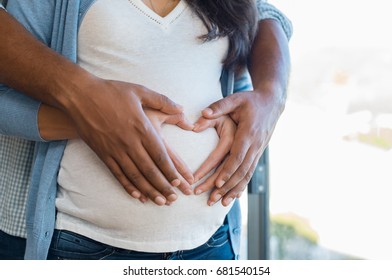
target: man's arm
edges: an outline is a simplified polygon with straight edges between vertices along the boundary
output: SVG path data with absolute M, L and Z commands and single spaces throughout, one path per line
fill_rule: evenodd
M 78 134 L 96 153 L 112 172 L 128 192 L 137 198 L 142 193 L 161 206 L 168 201 L 174 201 L 177 197 L 174 187 L 180 184 L 180 177 L 161 140 L 143 111 L 144 106 L 170 114 L 176 114 L 181 112 L 182 108 L 164 96 L 151 91 L 141 86 L 122 82 L 110 81 L 97 78 L 81 68 L 48 48 L 28 32 L 12 17 L 0 8 L 0 82 L 46 104 L 59 108 L 72 120 L 76 127 Z M 37 121 L 35 117 L 30 122 Z M 7 93 L 2 94 L 7 97 Z
M 275 19 L 268 19 L 259 21 L 259 29 L 251 53 L 249 68 L 254 90 L 231 95 L 220 101 L 214 103 L 202 112 L 205 118 L 214 118 L 229 114 L 238 125 L 233 145 L 229 155 L 215 181 L 216 189 L 212 192 L 208 203 L 211 205 L 222 199 L 222 205 L 228 205 L 235 198 L 240 196 L 250 180 L 258 161 L 268 143 L 277 122 L 284 108 L 286 96 L 286 87 L 288 82 L 290 63 L 288 44 L 288 39 L 281 24 Z M 206 191 L 209 186 L 201 184 L 198 188 Z

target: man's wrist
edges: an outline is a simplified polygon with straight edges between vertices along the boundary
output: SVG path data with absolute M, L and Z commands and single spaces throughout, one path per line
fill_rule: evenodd
M 286 102 L 286 89 L 284 88 L 283 87 L 281 83 L 267 83 L 254 89 L 253 91 L 255 95 L 255 100 L 258 104 L 262 104 L 263 106 L 272 107 L 273 107 L 275 112 L 276 110 L 280 115 L 284 110 Z
M 79 66 L 69 61 L 65 62 L 62 62 L 56 75 L 53 75 L 51 83 L 48 87 L 49 93 L 53 100 L 54 106 L 60 109 L 68 114 L 85 95 L 91 92 L 92 85 L 96 82 L 97 78 Z

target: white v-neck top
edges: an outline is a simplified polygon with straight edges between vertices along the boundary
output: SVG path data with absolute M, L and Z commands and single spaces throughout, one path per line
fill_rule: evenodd
M 222 62 L 227 52 L 228 42 L 226 38 L 204 43 L 198 37 L 206 33 L 206 29 L 200 19 L 196 17 L 184 1 L 180 1 L 174 10 L 164 18 L 157 15 L 140 0 L 98 0 L 90 9 L 83 20 L 79 34 L 78 60 L 81 66 L 102 78 L 126 81 L 142 85 L 166 95 L 174 101 L 184 106 L 186 116 L 192 121 L 196 121 L 200 115 L 200 111 L 213 102 L 222 98 L 219 79 L 222 71 Z M 211 207 L 207 205 L 209 194 L 185 196 L 178 190 L 179 198 L 170 206 L 158 206 L 150 201 L 144 204 L 129 196 L 105 166 L 82 140 L 73 140 L 68 142 L 61 164 L 58 180 L 59 188 L 56 204 L 58 212 L 56 228 L 72 231 L 110 245 L 126 249 L 149 252 L 169 252 L 194 248 L 206 242 L 222 223 L 230 207 L 224 207 L 219 203 Z M 201 133 L 185 131 L 176 126 L 166 125 L 163 129 L 163 136 L 169 144 L 189 166 L 192 171 L 196 170 L 217 145 L 218 137 L 215 129 L 209 129 Z

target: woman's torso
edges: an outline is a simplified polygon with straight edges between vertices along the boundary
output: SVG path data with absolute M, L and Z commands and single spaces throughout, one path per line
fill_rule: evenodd
M 98 0 L 89 10 L 82 23 L 79 34 L 78 56 L 80 65 L 100 77 L 108 79 L 121 80 L 143 85 L 167 96 L 184 107 L 184 113 L 192 122 L 197 119 L 202 109 L 222 97 L 219 80 L 222 69 L 222 60 L 226 54 L 228 43 L 225 38 L 211 42 L 203 43 L 198 37 L 206 32 L 204 25 L 191 11 L 183 1 L 164 19 L 156 15 L 139 0 Z M 200 196 L 185 196 L 179 193 L 179 198 L 170 206 L 159 207 L 151 202 L 144 204 L 130 197 L 86 144 L 79 139 L 68 142 L 62 161 L 58 181 L 60 186 L 56 203 L 58 211 L 57 228 L 68 229 L 105 243 L 128 249 L 154 252 L 170 251 L 193 248 L 205 242 L 221 224 L 229 209 L 222 206 L 218 203 L 212 207 L 207 206 L 208 193 Z M 194 172 L 217 145 L 218 137 L 214 129 L 209 129 L 199 134 L 182 130 L 175 126 L 166 125 L 163 129 L 163 134 L 168 143 L 183 159 Z

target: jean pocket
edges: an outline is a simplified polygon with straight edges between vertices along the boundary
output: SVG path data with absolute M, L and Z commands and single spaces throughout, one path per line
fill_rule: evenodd
M 90 260 L 94 260 L 101 259 L 105 258 L 114 252 L 114 250 L 112 247 L 93 240 L 84 236 L 74 233 L 66 231 L 60 230 L 56 230 L 53 237 L 49 252 L 48 259 L 61 259 L 84 260 L 82 259 Z
M 214 234 L 206 243 L 207 246 L 210 247 L 220 247 L 224 245 L 228 242 L 229 242 L 230 237 L 229 234 L 229 226 L 226 224 L 225 224 L 221 226 Z

